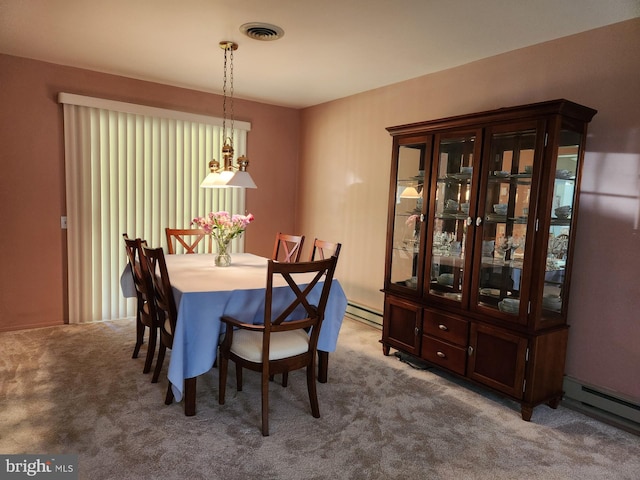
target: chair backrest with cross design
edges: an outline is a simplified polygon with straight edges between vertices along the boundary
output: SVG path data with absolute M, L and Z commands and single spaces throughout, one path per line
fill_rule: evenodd
M 279 232 L 276 236 L 273 255 L 272 256 L 272 260 L 288 263 L 295 262 L 299 262 L 300 257 L 305 238 L 304 235 L 296 235 L 284 234 Z
M 207 235 L 205 231 L 201 229 L 186 229 L 166 228 L 165 230 L 167 242 L 167 254 L 175 254 L 183 249 L 183 253 L 190 254 L 197 253 L 197 250 L 200 243 Z M 212 237 L 209 235 L 206 253 L 212 253 Z
M 335 243 L 322 240 L 315 238 L 310 256 L 310 261 L 321 260 L 334 256 L 338 258 L 340 251 L 341 247 L 341 243 Z

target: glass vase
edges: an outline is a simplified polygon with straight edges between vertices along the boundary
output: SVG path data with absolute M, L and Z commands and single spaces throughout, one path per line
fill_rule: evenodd
M 216 266 L 221 267 L 228 267 L 231 263 L 231 257 L 228 252 L 229 245 L 230 241 L 214 237 L 217 245 L 217 252 L 214 261 Z

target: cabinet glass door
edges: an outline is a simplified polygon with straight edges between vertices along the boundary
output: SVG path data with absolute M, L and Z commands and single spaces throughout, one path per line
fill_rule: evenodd
M 479 256 L 479 264 L 476 296 L 478 305 L 484 308 L 494 309 L 510 316 L 518 317 L 521 309 L 526 307 L 520 305 L 521 293 L 528 283 L 525 273 L 525 249 L 532 189 L 532 179 L 536 173 L 534 169 L 534 158 L 537 135 L 535 125 L 532 129 L 492 133 L 490 137 L 490 152 L 483 170 L 486 181 L 479 209 L 480 216 L 477 220 L 481 234 L 481 252 Z
M 424 164 L 427 146 L 425 142 L 416 144 L 400 144 L 398 148 L 396 185 L 395 194 L 395 205 L 393 221 L 392 248 L 390 271 L 390 282 L 392 286 L 408 288 L 417 291 L 418 287 L 420 239 L 422 220 L 423 199 L 425 176 Z
M 553 173 L 553 196 L 551 208 L 551 215 L 542 302 L 543 316 L 561 312 L 563 307 L 563 293 L 565 285 L 565 273 L 571 240 L 571 224 L 572 212 L 577 193 L 576 182 L 576 177 L 579 170 L 580 149 L 583 134 L 563 129 L 560 133 L 555 173 Z
M 429 213 L 431 217 L 429 224 L 431 228 L 428 245 L 429 258 L 425 289 L 427 294 L 459 302 L 463 301 L 464 283 L 466 279 L 466 255 L 472 244 L 468 236 L 468 228 L 471 223 L 470 210 L 475 207 L 473 191 L 477 175 L 474 171 L 474 163 L 479 156 L 478 131 L 454 136 L 437 137 L 433 169 L 435 184 L 433 199 Z

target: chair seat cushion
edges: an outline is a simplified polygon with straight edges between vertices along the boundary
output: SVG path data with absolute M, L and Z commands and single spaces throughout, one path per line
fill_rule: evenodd
M 294 330 L 290 331 L 272 333 L 270 339 L 269 360 L 276 360 L 301 354 L 307 352 L 309 347 L 309 335 L 303 330 Z M 231 351 L 235 354 L 247 360 L 254 362 L 262 362 L 262 344 L 263 336 L 262 332 L 257 332 L 239 329 L 234 331 Z

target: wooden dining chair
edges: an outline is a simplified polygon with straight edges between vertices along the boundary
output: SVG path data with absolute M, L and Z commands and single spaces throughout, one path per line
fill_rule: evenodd
M 152 383 L 157 383 L 162 369 L 165 355 L 167 349 L 172 349 L 174 334 L 176 328 L 177 316 L 177 310 L 168 272 L 165 260 L 164 252 L 162 248 L 151 248 L 144 246 L 143 251 L 147 261 L 148 272 L 154 286 L 156 310 L 158 314 L 160 339 L 159 351 L 152 379 Z M 170 405 L 173 400 L 173 393 L 170 381 L 165 399 L 165 404 Z
M 307 386 L 313 417 L 320 418 L 316 387 L 316 359 L 318 339 L 337 261 L 336 256 L 328 259 L 314 262 L 284 263 L 269 260 L 264 311 L 264 324 L 247 324 L 229 316 L 222 317 L 226 330 L 224 339 L 220 348 L 219 375 L 219 403 L 224 404 L 229 359 L 235 363 L 237 391 L 242 391 L 242 369 L 246 368 L 261 373 L 262 435 L 269 436 L 268 406 L 270 375 L 306 368 Z M 274 284 L 281 277 L 287 282 L 286 291 L 292 300 L 277 308 L 274 295 L 284 295 L 283 291 L 275 290 Z M 321 290 L 318 299 L 314 302 L 311 292 L 317 284 Z M 299 274 L 314 274 L 310 282 L 309 275 L 300 278 Z
M 144 334 L 146 329 L 149 329 L 147 353 L 143 369 L 143 373 L 150 372 L 155 352 L 158 334 L 158 322 L 154 299 L 154 293 L 152 280 L 149 276 L 146 257 L 143 252 L 143 248 L 148 244 L 139 238 L 132 239 L 125 233 L 123 236 L 130 267 L 131 268 L 137 301 L 136 314 L 136 343 L 132 357 L 137 359 L 140 348 L 144 341 Z
M 305 237 L 302 235 L 300 236 L 285 234 L 278 232 L 275 243 L 272 259 L 276 261 L 281 261 L 286 263 L 293 262 L 299 262 L 301 255 Z M 282 386 L 286 388 L 288 381 L 288 376 L 287 372 L 284 372 L 282 378 Z M 274 380 L 274 376 L 271 375 L 270 380 Z
M 182 229 L 170 228 L 166 227 L 165 230 L 168 248 L 167 249 L 168 254 L 175 254 L 177 251 L 178 244 L 184 248 L 184 253 L 189 254 L 197 253 L 198 246 L 203 239 L 208 236 L 207 253 L 212 253 L 212 240 L 211 235 L 207 235 L 205 231 L 201 229 Z
M 315 237 L 309 261 L 322 260 L 335 256 L 338 259 L 341 247 L 341 243 L 334 243 L 317 239 Z M 288 372 L 284 371 L 282 375 L 282 386 L 287 388 L 288 380 Z M 273 380 L 272 376 L 271 380 Z
M 310 256 L 310 261 L 322 260 L 331 256 L 339 257 L 341 247 L 341 243 L 334 243 L 322 240 L 315 238 Z
M 273 255 L 272 256 L 272 260 L 288 263 L 293 262 L 299 262 L 300 257 L 305 238 L 304 235 L 299 236 L 295 235 L 284 234 L 279 232 L 276 236 Z
M 137 289 L 135 289 L 136 279 L 136 269 L 139 269 L 139 263 L 136 259 L 137 250 L 134 244 L 130 244 L 126 241 L 130 239 L 129 238 L 127 233 L 123 233 L 122 235 L 125 242 L 125 246 L 128 262 L 128 268 L 131 274 L 136 295 L 137 304 L 136 307 L 136 341 L 132 357 L 134 359 L 138 357 L 139 351 L 143 343 L 144 339 L 145 326 L 141 323 L 140 316 L 140 309 L 143 302 L 141 295 Z

